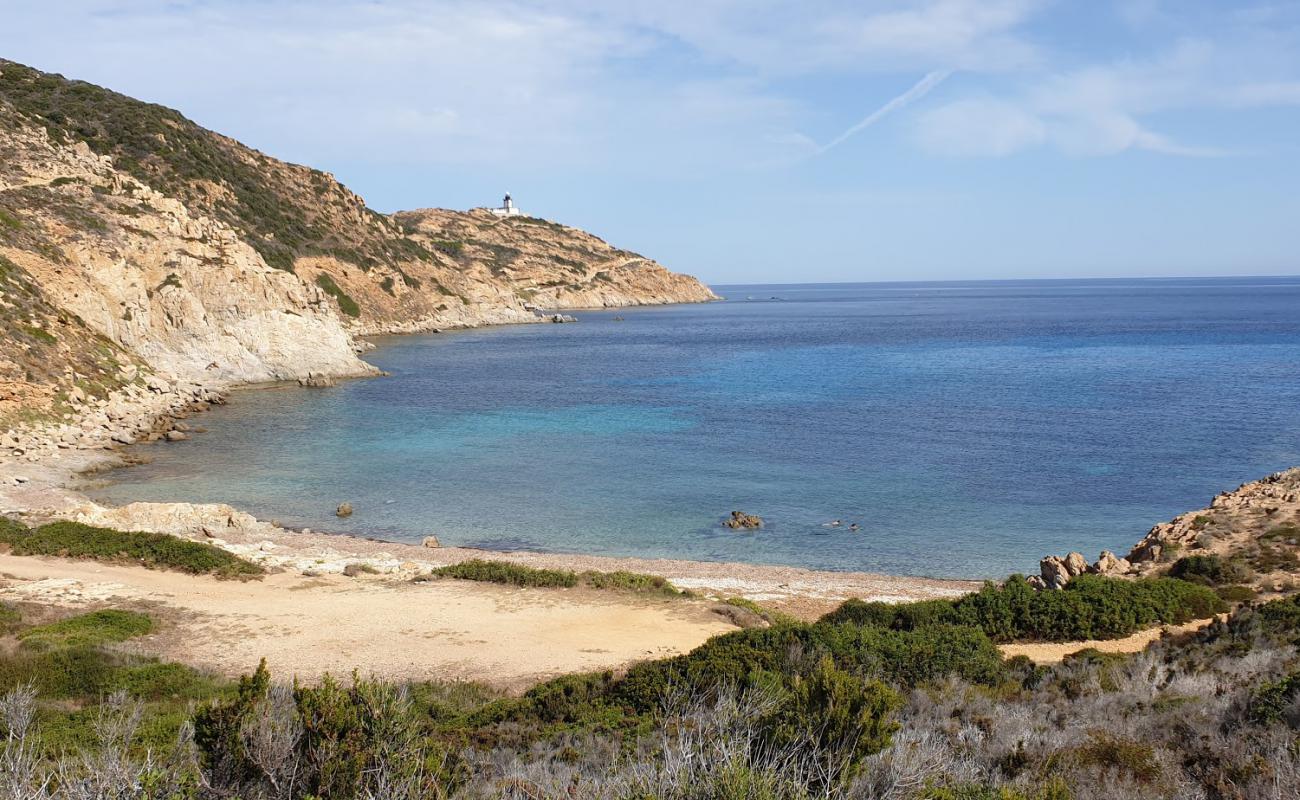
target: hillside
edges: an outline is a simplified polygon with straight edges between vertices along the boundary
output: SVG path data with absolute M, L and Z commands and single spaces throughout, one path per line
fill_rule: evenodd
M 357 356 L 353 336 L 538 320 L 534 310 L 715 300 L 705 285 L 574 229 L 534 218 L 499 219 L 483 212 L 423 211 L 384 216 L 325 172 L 282 162 L 197 125 L 175 111 L 101 88 L 0 60 L 0 334 L 0 429 L 29 414 L 58 415 L 76 391 L 96 398 L 150 370 L 204 385 L 372 372 Z M 121 368 L 138 361 L 139 373 Z

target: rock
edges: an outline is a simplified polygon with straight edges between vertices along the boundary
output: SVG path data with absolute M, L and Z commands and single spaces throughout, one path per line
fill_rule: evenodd
M 1039 591 L 1046 589 L 1047 585 L 1041 576 L 1031 576 L 1026 579 L 1026 583 L 1032 588 Z
M 378 572 L 376 568 L 369 564 L 362 562 L 353 562 L 346 565 L 342 571 L 343 575 L 350 577 L 356 577 L 363 574 L 374 574 Z
M 298 385 L 305 387 L 315 387 L 324 388 L 336 386 L 335 380 L 331 377 L 323 374 L 310 373 L 306 376 L 298 379 Z
M 398 567 L 399 571 L 409 572 L 419 570 L 419 565 L 415 562 L 407 560 L 400 563 Z
M 422 547 L 429 548 L 440 548 L 441 546 L 438 536 L 430 535 L 424 537 L 421 542 Z
M 165 433 L 165 439 L 169 442 L 186 441 L 189 437 L 186 433 L 175 429 Z
M 1099 558 L 1090 571 L 1103 575 L 1115 575 L 1124 574 L 1130 571 L 1131 565 L 1127 559 L 1118 558 L 1111 551 L 1103 550 L 1100 554 Z
M 1077 552 L 1071 552 L 1064 558 L 1064 564 L 1071 578 L 1084 574 L 1088 571 L 1088 563 L 1083 555 Z
M 353 513 L 353 507 L 349 502 L 344 502 L 339 505 L 336 510 L 336 516 L 342 518 L 350 517 Z
M 752 515 L 739 511 L 732 511 L 730 517 L 723 521 L 723 525 L 732 529 L 756 529 L 763 527 L 763 521 L 758 515 Z
M 1064 560 L 1057 556 L 1047 556 L 1040 561 L 1040 571 L 1041 579 L 1048 589 L 1062 589 L 1068 582 L 1071 576 Z
M 170 393 L 172 387 L 167 381 L 156 376 L 149 376 L 146 380 L 146 387 L 152 392 L 159 394 L 165 394 Z

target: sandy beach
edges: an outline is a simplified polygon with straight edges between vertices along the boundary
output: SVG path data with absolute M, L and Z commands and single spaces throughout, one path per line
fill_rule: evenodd
M 311 681 L 356 670 L 387 677 L 478 680 L 516 691 L 542 678 L 568 672 L 619 668 L 639 660 L 687 652 L 715 634 L 736 629 L 735 615 L 719 599 L 741 596 L 805 619 L 814 619 L 850 597 L 894 601 L 956 596 L 977 587 L 979 583 L 761 565 L 429 547 L 334 534 L 286 529 L 221 504 L 135 503 L 113 509 L 92 502 L 79 490 L 100 471 L 122 462 L 118 449 L 68 449 L 32 461 L 0 460 L 0 513 L 20 516 L 33 523 L 65 518 L 111 528 L 162 532 L 212 544 L 264 565 L 272 573 L 259 581 L 226 581 L 124 565 L 0 554 L 0 599 L 72 609 L 115 607 L 144 609 L 161 621 L 160 630 L 135 644 L 149 654 L 234 676 L 249 671 L 264 656 L 274 671 Z M 663 598 L 600 590 L 519 588 L 454 580 L 411 581 L 433 568 L 474 558 L 506 560 L 534 567 L 646 573 L 663 576 L 695 597 Z M 346 578 L 342 573 L 349 564 L 364 564 L 375 572 Z

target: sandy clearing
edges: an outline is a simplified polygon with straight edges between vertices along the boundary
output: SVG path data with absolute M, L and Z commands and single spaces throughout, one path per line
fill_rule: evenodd
M 470 679 L 516 690 L 556 674 L 620 667 L 634 661 L 686 652 L 716 634 L 736 629 L 702 602 L 641 597 L 591 590 L 524 589 L 456 581 L 415 584 L 379 577 L 354 579 L 337 576 L 306 577 L 290 573 L 274 574 L 260 581 L 238 582 L 91 562 L 0 555 L 0 598 L 70 607 L 147 607 L 164 622 L 159 631 L 139 641 L 146 653 L 234 676 L 251 670 L 263 656 L 276 675 L 314 681 L 326 673 L 345 676 L 354 670 L 396 679 Z
M 1213 622 L 1214 618 L 1194 621 L 1183 625 L 1168 625 L 1147 629 L 1121 639 L 1109 640 L 1092 640 L 1058 643 L 1015 643 L 1002 645 L 998 647 L 1006 658 L 1021 655 L 1027 656 L 1031 661 L 1041 664 L 1059 663 L 1067 656 L 1086 649 L 1095 649 L 1101 652 L 1129 654 L 1139 652 L 1166 634 L 1179 634 L 1199 630 Z

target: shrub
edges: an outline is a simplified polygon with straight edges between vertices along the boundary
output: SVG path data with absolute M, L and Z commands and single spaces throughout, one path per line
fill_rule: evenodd
M 107 561 L 134 562 L 151 569 L 169 569 L 195 574 L 211 574 L 219 577 L 240 578 L 264 575 L 263 568 L 216 547 L 159 533 L 127 532 L 95 527 L 71 521 L 60 521 L 33 530 L 9 528 L 0 529 L 0 540 L 8 544 L 15 555 L 46 555 Z
M 947 624 L 977 627 L 997 642 L 1024 640 L 1061 641 L 1121 638 L 1155 622 L 1177 624 L 1208 617 L 1227 609 L 1223 601 L 1210 588 L 1171 578 L 1128 580 L 1091 575 L 1078 576 L 1059 591 L 1036 591 L 1018 574 L 999 586 L 988 582 L 980 591 L 952 600 L 932 600 L 901 604 L 849 600 L 822 619 L 831 623 L 850 623 L 901 630 L 915 630 L 932 625 Z
M 688 595 L 690 593 L 679 589 L 663 577 L 626 571 L 601 572 L 597 571 L 585 571 L 578 576 L 581 584 L 598 589 L 608 589 L 651 594 L 661 594 L 672 597 Z
M 430 573 L 434 576 L 529 587 L 570 588 L 582 585 L 597 589 L 664 595 L 672 597 L 689 596 L 689 593 L 678 589 L 662 577 L 625 571 L 604 572 L 588 571 L 577 573 L 566 570 L 540 569 L 504 561 L 473 559 L 435 569 Z
M 329 295 L 335 298 L 341 312 L 347 316 L 355 318 L 360 315 L 360 306 L 338 286 L 330 275 L 326 273 L 320 273 L 315 280 L 316 284 Z
M 1241 583 L 1249 580 L 1251 576 L 1248 568 L 1236 561 L 1223 559 L 1217 555 L 1194 555 L 1181 558 L 1170 568 L 1169 575 L 1172 577 L 1212 586 Z
M 532 568 L 508 562 L 478 559 L 472 559 L 463 562 L 438 568 L 432 571 L 434 575 L 464 580 L 481 581 L 519 586 L 540 587 L 572 587 L 578 584 L 578 575 L 571 571 Z
M 1221 586 L 1216 589 L 1217 594 L 1227 603 L 1243 603 L 1251 601 L 1256 597 L 1257 593 L 1254 589 L 1248 586 L 1236 585 L 1230 586 Z
M 111 609 L 92 612 L 72 617 L 45 625 L 29 628 L 17 635 L 23 647 L 39 651 L 46 651 L 58 648 L 84 647 L 122 641 L 149 633 L 152 629 L 152 621 L 147 615 L 128 611 Z
M 757 615 L 772 625 L 794 625 L 801 624 L 800 620 L 793 616 L 767 607 L 743 597 L 731 597 L 723 600 L 725 604 L 746 610 Z

